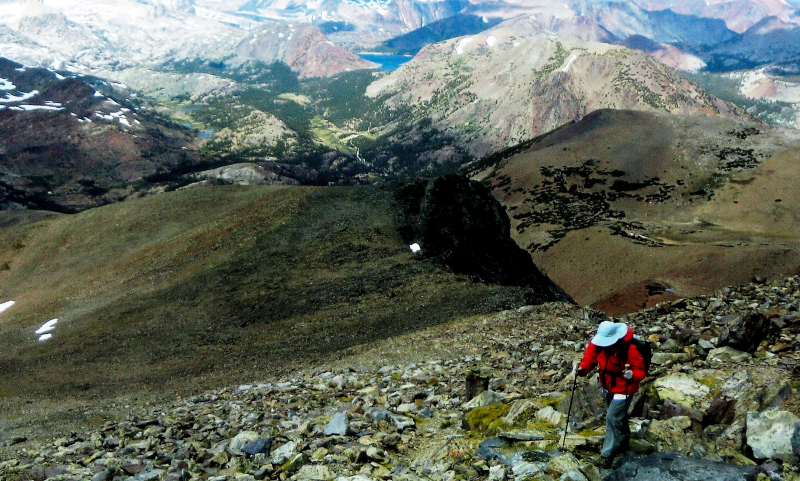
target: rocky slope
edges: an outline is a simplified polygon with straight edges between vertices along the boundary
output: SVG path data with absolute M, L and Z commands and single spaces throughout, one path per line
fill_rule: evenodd
M 648 111 L 735 117 L 739 114 L 734 108 L 707 94 L 670 69 L 646 54 L 608 45 L 519 33 L 538 28 L 533 20 L 522 19 L 504 23 L 479 35 L 455 39 L 427 47 L 411 61 L 390 75 L 373 83 L 367 90 L 367 95 L 384 98 L 386 103 L 404 112 L 403 122 L 431 125 L 454 138 L 456 145 L 479 157 L 542 134 L 600 108 L 634 109 Z
M 727 480 L 734 479 L 799 479 L 797 466 L 800 425 L 796 373 L 800 360 L 799 278 L 793 277 L 772 283 L 727 288 L 701 298 L 677 300 L 623 319 L 656 346 L 651 373 L 631 405 L 633 435 L 628 456 L 620 459 L 611 471 L 598 468 L 597 452 L 602 441 L 604 409 L 595 380 L 580 381 L 573 399 L 568 373 L 600 320 L 593 311 L 560 304 L 523 308 L 464 320 L 354 350 L 339 361 L 302 370 L 285 377 L 262 373 L 257 382 L 209 391 L 157 405 L 86 406 L 75 416 L 87 424 L 66 434 L 53 429 L 44 434 L 23 425 L 7 434 L 0 471 L 7 479 L 186 479 L 401 480 L 506 479 L 640 480 L 661 479 L 665 471 L 675 479 Z M 477 380 L 478 396 L 469 400 L 465 380 Z M 565 428 L 569 428 L 565 450 L 560 449 Z M 565 421 L 571 403 L 569 427 Z

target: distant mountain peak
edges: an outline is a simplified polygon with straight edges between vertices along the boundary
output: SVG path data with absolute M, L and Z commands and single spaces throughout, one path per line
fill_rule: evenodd
M 795 7 L 786 0 L 636 0 L 641 7 L 650 10 L 662 10 L 669 9 L 675 12 L 709 18 L 716 18 L 724 20 L 728 27 L 738 33 L 742 33 L 763 19 L 772 16 L 788 21 L 796 11 Z

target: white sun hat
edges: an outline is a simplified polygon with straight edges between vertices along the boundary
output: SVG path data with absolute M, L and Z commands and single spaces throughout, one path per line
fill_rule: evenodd
M 629 327 L 624 323 L 614 323 L 610 321 L 604 321 L 599 324 L 597 334 L 592 338 L 591 342 L 600 347 L 604 347 L 611 346 L 626 335 Z

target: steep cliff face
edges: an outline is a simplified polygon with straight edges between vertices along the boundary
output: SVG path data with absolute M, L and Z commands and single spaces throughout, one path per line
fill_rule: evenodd
M 436 179 L 415 181 L 398 189 L 396 199 L 403 211 L 399 231 L 406 241 L 420 245 L 422 256 L 439 259 L 456 273 L 474 275 L 487 282 L 531 287 L 530 302 L 572 301 L 570 297 L 535 266 L 529 254 L 515 243 L 510 235 L 510 222 L 504 208 L 481 183 L 456 175 L 450 175 Z
M 544 35 L 522 36 L 533 20 L 525 19 L 506 23 L 480 34 L 451 40 L 425 48 L 410 62 L 392 74 L 373 83 L 366 92 L 371 96 L 386 96 L 388 104 L 411 112 L 411 118 L 429 118 L 432 125 L 454 137 L 458 146 L 479 157 L 544 133 L 566 123 L 580 119 L 589 112 L 603 108 L 728 116 L 739 115 L 732 107 L 706 93 L 648 54 L 605 44 L 559 39 Z

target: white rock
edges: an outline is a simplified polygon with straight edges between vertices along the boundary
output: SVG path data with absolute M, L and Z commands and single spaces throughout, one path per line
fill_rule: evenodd
M 520 399 L 513 402 L 509 411 L 503 419 L 504 422 L 512 426 L 519 418 L 532 410 L 534 406 L 530 400 L 526 399 Z
M 419 406 L 415 403 L 401 403 L 396 409 L 397 412 L 404 413 L 408 413 L 415 412 L 418 410 Z
M 800 422 L 800 418 L 789 412 L 772 409 L 759 413 L 753 412 L 747 413 L 747 429 L 746 433 L 747 445 L 753 450 L 753 454 L 756 459 L 781 459 L 787 462 L 791 462 L 793 456 L 791 439 L 794 432 Z
M 277 465 L 282 465 L 291 458 L 294 453 L 296 449 L 296 444 L 290 441 L 284 444 L 272 452 L 271 459 L 272 464 Z
M 713 349 L 709 352 L 707 360 L 711 365 L 727 363 L 727 362 L 739 364 L 746 362 L 752 359 L 751 355 L 745 352 L 739 351 L 728 346 Z
M 501 402 L 505 399 L 506 395 L 489 390 L 482 392 L 471 400 L 462 405 L 462 409 L 469 410 Z
M 554 426 L 560 426 L 565 416 L 560 412 L 556 410 L 551 406 L 547 406 L 536 413 L 536 418 L 542 422 L 546 422 Z
M 506 478 L 506 470 L 504 466 L 500 465 L 490 467 L 488 481 L 504 481 Z
M 335 476 L 329 467 L 322 465 L 303 465 L 292 478 L 298 480 L 325 481 L 333 480 Z
M 748 372 L 745 370 L 740 370 L 734 374 L 721 386 L 722 394 L 730 398 L 738 400 L 746 393 L 750 386 L 750 378 Z
M 524 461 L 513 463 L 512 471 L 516 479 L 530 479 L 537 475 L 542 473 L 544 467 L 543 463 L 532 463 Z
M 243 431 L 237 435 L 232 439 L 230 444 L 228 450 L 231 454 L 240 455 L 244 454 L 241 450 L 248 444 L 261 438 L 258 432 L 251 431 Z

